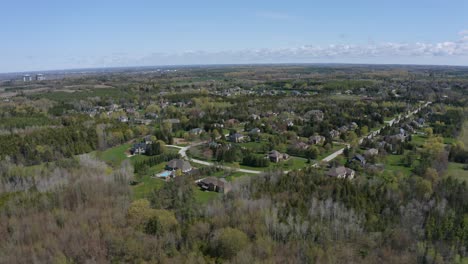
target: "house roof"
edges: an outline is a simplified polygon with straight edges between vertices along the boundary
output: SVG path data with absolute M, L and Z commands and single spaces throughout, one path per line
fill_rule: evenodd
M 353 158 L 354 159 L 356 159 L 360 161 L 361 162 L 365 162 L 365 158 L 361 155 L 360 154 L 356 154 Z
M 212 184 L 214 185 L 223 187 L 227 182 L 225 179 L 221 179 L 214 177 L 208 177 L 201 180 L 199 181 L 205 184 Z
M 352 174 L 354 171 L 352 169 L 344 167 L 345 166 L 341 166 L 330 169 L 327 173 L 327 175 L 331 177 L 346 176 Z
M 337 177 L 343 175 L 343 176 L 346 175 L 346 168 L 343 166 L 338 166 L 340 167 L 336 167 L 331 169 L 327 172 L 327 175 L 333 177 Z
M 182 171 L 186 171 L 192 169 L 192 167 L 189 162 L 181 159 L 173 159 L 167 163 L 167 166 L 174 169 L 181 169 Z
M 281 157 L 282 154 L 279 152 L 275 150 L 273 150 L 269 152 L 269 157 L 275 157 L 273 158 Z
M 240 138 L 245 137 L 243 135 L 239 133 L 236 133 L 229 136 L 232 138 Z

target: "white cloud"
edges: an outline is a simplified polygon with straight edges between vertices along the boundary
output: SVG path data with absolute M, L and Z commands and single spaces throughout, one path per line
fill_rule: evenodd
M 466 30 L 461 30 L 459 33 L 459 35 L 463 36 L 468 35 L 468 29 L 464 29 Z
M 134 56 L 127 54 L 114 54 L 95 60 L 94 66 L 123 66 L 156 65 L 197 64 L 218 64 L 241 63 L 274 63 L 329 62 L 364 62 L 369 61 L 383 63 L 398 63 L 402 61 L 406 63 L 439 62 L 446 64 L 455 61 L 459 64 L 468 65 L 468 36 L 464 36 L 456 41 L 448 41 L 436 43 L 425 43 L 421 42 L 409 43 L 388 42 L 365 44 L 355 44 L 305 45 L 298 47 L 272 48 L 210 51 L 188 51 L 176 53 L 155 53 L 144 55 Z

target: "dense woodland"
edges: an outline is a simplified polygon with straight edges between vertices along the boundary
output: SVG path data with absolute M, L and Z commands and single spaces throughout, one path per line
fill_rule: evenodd
M 467 128 L 468 68 L 462 67 L 336 65 L 332 66 L 264 66 L 185 67 L 177 70 L 112 72 L 73 76 L 27 84 L 12 80 L 0 83 L 0 248 L 0 263 L 466 263 L 468 259 L 468 178 L 464 176 L 468 167 Z M 163 168 L 168 161 L 182 157 L 171 145 L 187 146 L 192 143 L 199 143 L 188 151 L 189 157 L 211 161 L 218 166 L 201 166 L 192 162 L 196 170 L 171 180 L 147 179 Z M 233 189 L 225 194 L 220 193 L 207 200 L 200 200 L 201 192 L 194 181 L 207 176 L 228 179 Z M 287 153 L 305 164 L 294 168 L 292 160 L 277 164 L 264 157 L 271 150 Z M 327 176 L 328 169 L 342 164 L 356 172 L 355 179 L 340 179 Z M 421 118 L 425 123 L 403 141 L 395 140 L 402 128 Z M 401 117 L 401 126 L 385 126 L 389 121 L 406 114 L 429 100 L 429 105 L 410 118 Z M 146 142 L 150 145 L 142 155 L 127 157 L 129 147 Z M 326 164 L 319 160 L 341 146 L 347 146 L 342 155 Z M 352 159 L 370 149 L 378 149 L 378 154 L 366 157 L 368 165 L 364 166 Z M 262 169 L 262 173 L 243 175 L 235 170 L 240 167 Z M 246 142 L 233 142 L 228 138 L 237 133 L 243 133 Z M 309 144 L 309 137 L 323 135 L 323 143 Z M 363 138 L 379 128 L 378 140 Z M 121 148 L 121 159 L 106 154 Z M 334 138 L 330 133 L 344 127 L 345 131 Z M 14 96 L 2 97 L 2 92 L 13 92 Z

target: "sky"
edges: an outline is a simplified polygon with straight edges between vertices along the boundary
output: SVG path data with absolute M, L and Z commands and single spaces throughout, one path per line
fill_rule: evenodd
M 468 65 L 468 0 L 393 0 L 389 1 L 367 0 L 311 0 L 265 1 L 261 0 L 209 1 L 199 0 L 184 1 L 134 0 L 130 1 L 86 0 L 75 1 L 29 0 L 0 0 L 0 72 L 18 72 L 101 67 L 206 64 L 281 63 L 352 63 Z

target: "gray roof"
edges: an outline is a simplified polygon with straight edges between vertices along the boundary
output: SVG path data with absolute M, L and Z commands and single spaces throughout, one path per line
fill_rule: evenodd
M 189 162 L 181 159 L 173 159 L 167 163 L 167 166 L 173 169 L 179 169 L 183 171 L 191 170 L 192 168 L 192 167 Z

